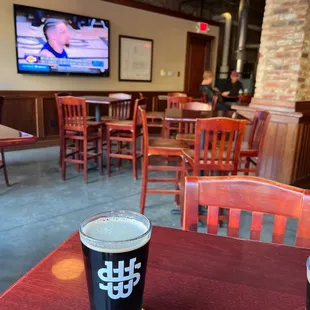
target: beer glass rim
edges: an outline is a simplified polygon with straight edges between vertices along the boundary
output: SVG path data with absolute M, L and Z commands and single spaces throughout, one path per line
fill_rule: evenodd
M 124 210 L 111 210 L 107 211 L 104 211 L 96 213 L 93 214 L 88 216 L 81 222 L 79 230 L 80 234 L 85 238 L 95 242 L 99 244 L 101 243 L 120 244 L 128 242 L 136 241 L 137 240 L 142 239 L 147 236 L 151 232 L 152 228 L 152 224 L 150 219 L 144 215 L 140 213 L 134 211 Z M 142 234 L 134 238 L 114 241 L 100 239 L 88 236 L 83 230 L 83 228 L 92 218 L 92 221 L 102 217 L 111 217 L 116 216 L 120 217 L 121 213 L 122 214 L 123 214 L 125 218 L 127 213 L 127 216 L 138 217 L 147 221 L 146 231 Z

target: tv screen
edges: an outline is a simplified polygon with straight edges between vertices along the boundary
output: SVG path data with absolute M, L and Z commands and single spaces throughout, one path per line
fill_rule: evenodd
M 77 15 L 20 5 L 14 5 L 16 43 L 17 63 L 18 73 L 70 74 L 79 74 L 109 76 L 109 42 L 110 26 L 109 21 L 102 19 Z

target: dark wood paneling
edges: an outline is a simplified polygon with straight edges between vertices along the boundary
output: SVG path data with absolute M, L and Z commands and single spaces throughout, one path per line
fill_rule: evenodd
M 104 2 L 108 2 L 121 5 L 135 8 L 147 11 L 169 16 L 171 17 L 175 17 L 183 19 L 188 20 L 199 22 L 206 22 L 210 25 L 218 26 L 219 28 L 220 24 L 218 22 L 211 20 L 207 20 L 202 17 L 196 16 L 191 15 L 176 11 L 165 8 L 152 5 L 147 3 L 139 2 L 132 0 L 104 0 Z
M 43 107 L 44 127 L 44 136 L 46 137 L 56 135 L 60 134 L 59 133 L 58 120 L 58 116 L 56 104 L 55 99 L 54 97 L 45 97 L 47 98 L 43 98 Z
M 36 97 L 16 96 L 11 97 L 5 97 L 3 108 L 3 114 L 2 121 L 3 125 L 5 125 L 22 131 L 37 136 L 36 115 Z
M 301 123 L 299 126 L 296 151 L 296 156 L 294 168 L 293 175 L 294 180 L 297 181 L 304 179 L 310 175 L 310 124 Z
M 53 145 L 58 143 L 57 137 L 59 133 L 58 124 L 58 118 L 56 105 L 54 97 L 55 92 L 56 93 L 60 91 L 0 91 L 0 97 L 4 95 L 3 114 L 3 124 L 8 126 L 37 136 L 41 142 L 48 140 L 55 140 L 55 142 L 48 143 L 45 145 Z M 129 93 L 135 98 L 139 98 L 139 92 L 117 91 L 63 91 L 72 93 L 73 96 L 94 95 L 105 96 L 110 93 L 117 92 Z M 152 96 L 165 95 L 169 92 L 177 92 L 180 90 L 171 90 L 164 92 L 143 92 L 143 94 L 147 99 L 147 110 L 152 110 Z M 108 106 L 103 105 L 101 108 L 102 115 L 108 115 Z M 95 110 L 94 105 L 89 105 L 89 115 L 95 115 Z M 165 106 L 159 106 L 164 110 Z

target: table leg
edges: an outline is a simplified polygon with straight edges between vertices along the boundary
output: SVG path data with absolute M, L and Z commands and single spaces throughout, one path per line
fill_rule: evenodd
M 101 105 L 97 104 L 95 106 L 95 112 L 96 122 L 101 122 L 101 113 L 100 106 Z

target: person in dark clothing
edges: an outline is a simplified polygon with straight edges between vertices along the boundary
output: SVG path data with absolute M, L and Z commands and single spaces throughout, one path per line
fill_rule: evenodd
M 236 71 L 232 71 L 231 75 L 230 76 L 230 80 L 228 81 L 226 86 L 222 94 L 223 97 L 227 97 L 230 96 L 235 97 L 239 96 L 239 91 L 242 90 L 243 92 L 243 86 L 241 82 L 239 80 L 238 74 Z
M 212 87 L 214 76 L 213 72 L 209 71 L 205 71 L 203 75 L 203 80 L 200 86 L 200 91 L 201 93 L 206 95 L 206 101 L 208 104 L 212 104 L 212 100 L 214 96 L 218 96 L 218 98 L 216 106 L 216 110 L 228 110 L 231 108 L 230 107 L 226 105 L 223 101 L 221 94 L 218 90 L 218 89 Z

